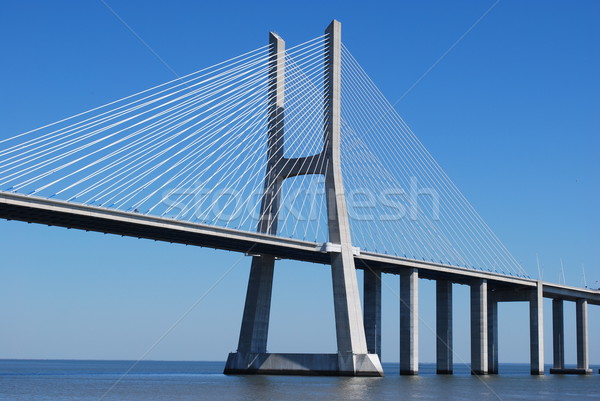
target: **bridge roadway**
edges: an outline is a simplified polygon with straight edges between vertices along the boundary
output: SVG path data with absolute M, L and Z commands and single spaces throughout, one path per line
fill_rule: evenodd
M 184 222 L 171 219 L 109 209 L 101 207 L 84 205 L 57 200 L 33 197 L 14 193 L 0 192 L 0 218 L 77 229 L 135 237 L 254 254 L 269 254 L 282 259 L 291 259 L 315 263 L 330 264 L 330 257 L 328 252 L 335 249 L 334 245 L 311 242 L 195 223 Z M 379 270 L 385 273 L 400 274 L 404 270 L 412 268 L 418 269 L 420 278 L 436 280 L 442 279 L 461 284 L 470 284 L 473 279 L 486 279 L 490 288 L 511 289 L 516 291 L 530 289 L 538 284 L 536 280 L 411 259 L 369 252 L 359 251 L 355 255 L 356 268 Z M 573 301 L 584 298 L 589 304 L 600 305 L 600 291 L 543 282 L 543 297 Z

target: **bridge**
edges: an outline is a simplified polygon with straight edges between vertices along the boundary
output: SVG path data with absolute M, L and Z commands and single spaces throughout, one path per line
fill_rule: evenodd
M 600 305 L 600 291 L 544 282 L 530 278 L 382 95 L 341 40 L 341 23 L 333 21 L 323 35 L 288 49 L 283 39 L 271 32 L 268 45 L 181 78 L 29 132 L 0 141 L 0 218 L 241 252 L 253 256 L 237 352 L 228 355 L 225 374 L 311 374 L 365 376 L 381 376 L 381 274 L 400 275 L 400 374 L 418 375 L 418 279 L 436 280 L 437 373 L 449 374 L 453 372 L 452 291 L 454 283 L 471 287 L 471 370 L 473 374 L 498 374 L 498 302 L 525 302 L 529 303 L 531 374 L 544 374 L 543 297 L 553 299 L 553 373 L 589 374 L 587 319 L 587 305 Z M 338 353 L 332 354 L 276 354 L 266 352 L 274 266 L 279 258 L 331 265 Z M 564 368 L 564 301 L 576 302 L 577 369 Z M 360 297 L 356 269 L 364 270 L 363 301 Z

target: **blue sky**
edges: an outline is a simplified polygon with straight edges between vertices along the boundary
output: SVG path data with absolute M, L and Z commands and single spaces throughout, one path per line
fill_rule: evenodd
M 559 1 L 537 2 L 500 1 L 409 93 L 405 92 L 493 5 L 493 1 L 427 2 L 250 2 L 132 1 L 125 3 L 106 1 L 136 33 L 139 39 L 100 1 L 17 2 L 4 4 L 0 16 L 0 106 L 2 114 L 0 137 L 9 137 L 173 79 L 173 71 L 183 75 L 266 44 L 268 30 L 280 33 L 291 46 L 321 34 L 332 18 L 342 20 L 344 42 L 442 166 L 530 274 L 537 277 L 536 252 L 542 261 L 545 280 L 557 281 L 562 257 L 567 283 L 580 286 L 583 263 L 589 285 L 600 279 L 600 216 L 596 205 L 600 190 L 600 112 L 600 57 L 598 48 L 600 5 L 592 1 Z M 234 253 L 2 221 L 1 311 L 0 358 L 61 358 L 136 359 L 148 352 L 147 359 L 221 360 L 236 347 L 250 259 Z M 330 274 L 327 267 L 284 261 L 277 264 L 269 350 L 275 351 L 334 352 L 335 344 Z M 500 305 L 500 361 L 527 362 L 529 333 L 513 329 L 527 323 L 527 305 Z M 385 277 L 383 308 L 383 360 L 398 360 L 398 278 Z M 434 282 L 421 281 L 421 359 L 434 361 Z M 456 362 L 468 361 L 468 288 L 456 286 Z M 567 306 L 567 362 L 574 362 L 574 308 Z M 546 356 L 550 363 L 551 345 L 550 310 L 546 302 Z M 600 330 L 600 310 L 590 307 L 590 333 Z M 600 363 L 600 344 L 590 341 L 591 362 Z

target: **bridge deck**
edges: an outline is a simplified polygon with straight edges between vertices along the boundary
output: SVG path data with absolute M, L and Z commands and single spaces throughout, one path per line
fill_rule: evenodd
M 253 254 L 270 254 L 283 259 L 292 259 L 309 262 L 328 264 L 330 260 L 329 254 L 322 250 L 323 244 L 195 223 L 183 222 L 176 220 L 108 209 L 94 206 L 75 204 L 57 200 L 31 197 L 12 193 L 0 192 L 0 218 L 77 229 L 171 242 Z M 358 269 L 378 269 L 391 274 L 399 274 L 404 268 L 419 268 L 419 277 L 427 279 L 447 279 L 457 283 L 467 284 L 474 279 L 486 279 L 491 287 L 509 287 L 515 289 L 533 287 L 538 283 L 534 280 L 459 267 L 368 252 L 362 252 L 354 257 Z M 544 282 L 543 293 L 545 297 L 569 300 L 585 299 L 591 304 L 600 305 L 600 291 L 579 288 Z

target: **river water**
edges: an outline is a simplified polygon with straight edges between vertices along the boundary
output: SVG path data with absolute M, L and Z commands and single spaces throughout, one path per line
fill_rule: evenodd
M 386 376 L 381 378 L 296 377 L 288 376 L 226 376 L 222 374 L 224 362 L 173 362 L 143 361 L 134 366 L 135 362 L 127 361 L 0 360 L 0 400 L 142 400 L 146 401 L 165 400 L 380 400 L 600 400 L 600 376 L 596 366 L 592 376 L 564 376 L 548 375 L 537 377 L 528 375 L 528 365 L 500 364 L 500 375 L 481 377 L 470 376 L 467 367 L 456 366 L 453 376 L 437 376 L 434 364 L 423 364 L 420 368 L 421 375 L 414 377 L 398 376 L 398 364 L 384 364 Z

